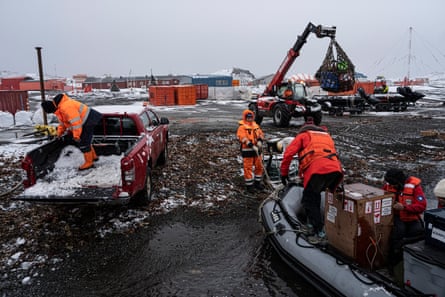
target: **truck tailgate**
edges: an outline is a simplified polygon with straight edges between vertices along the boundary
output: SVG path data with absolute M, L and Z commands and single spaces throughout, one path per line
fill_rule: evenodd
M 11 199 L 18 200 L 32 202 L 54 204 L 123 204 L 128 203 L 129 197 L 121 197 L 118 199 L 113 198 L 113 193 L 115 193 L 115 188 L 100 188 L 85 188 L 76 190 L 71 194 L 66 196 L 54 194 L 45 195 L 44 193 L 37 193 L 29 194 L 25 192 Z

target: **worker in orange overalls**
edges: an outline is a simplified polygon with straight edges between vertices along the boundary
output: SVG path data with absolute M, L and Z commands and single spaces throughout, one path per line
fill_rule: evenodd
M 51 101 L 45 100 L 41 105 L 43 109 L 46 113 L 55 113 L 59 121 L 57 132 L 58 137 L 62 137 L 67 132 L 71 135 L 75 145 L 79 147 L 84 156 L 85 162 L 79 168 L 79 170 L 84 170 L 93 167 L 94 161 L 98 159 L 96 154 L 92 145 L 93 134 L 95 125 L 101 120 L 102 114 L 84 104 L 69 97 L 65 94 L 58 94 Z
M 261 152 L 264 138 L 264 134 L 259 125 L 254 120 L 254 113 L 250 110 L 244 110 L 242 116 L 242 120 L 239 121 L 239 126 L 237 130 L 237 137 L 241 145 L 241 155 L 243 159 L 243 165 L 245 185 L 248 193 L 253 193 L 256 189 L 261 190 L 265 189 L 262 183 L 263 171 L 263 166 Z
M 393 206 L 394 212 L 394 223 L 391 238 L 391 245 L 389 258 L 390 263 L 393 268 L 403 260 L 403 252 L 402 247 L 406 238 L 413 238 L 422 237 L 424 233 L 424 224 L 421 215 L 426 210 L 427 202 L 422 188 L 420 179 L 413 176 L 407 176 L 402 170 L 395 168 L 391 168 L 386 172 L 384 177 L 385 183 L 382 189 L 388 192 L 394 193 L 395 203 Z
M 307 214 L 308 224 L 301 226 L 301 232 L 308 236 L 308 241 L 312 244 L 318 244 L 322 245 L 326 244 L 326 235 L 323 229 L 323 224 L 320 210 L 321 198 L 321 192 L 329 188 L 330 191 L 335 191 L 343 179 L 343 172 L 341 164 L 338 157 L 334 143 L 326 128 L 315 125 L 312 118 L 308 117 L 306 122 L 300 129 L 297 135 L 292 141 L 286 149 L 283 155 L 280 171 L 282 183 L 286 186 L 288 179 L 289 167 L 294 156 L 298 153 L 299 165 L 299 174 L 303 181 L 303 189 L 302 204 Z

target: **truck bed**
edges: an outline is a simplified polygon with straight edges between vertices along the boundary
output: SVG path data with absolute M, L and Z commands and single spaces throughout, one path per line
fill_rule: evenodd
M 133 137 L 94 137 L 93 144 L 100 159 L 94 163 L 94 168 L 79 172 L 78 167 L 84 162 L 83 155 L 79 149 L 68 142 L 57 140 L 52 141 L 47 144 L 32 151 L 27 154 L 33 161 L 37 179 L 35 184 L 27 188 L 19 195 L 13 199 L 33 202 L 64 203 L 91 203 L 96 204 L 113 202 L 113 195 L 116 187 L 121 186 L 121 160 L 126 153 L 131 150 L 141 137 L 135 136 Z M 119 203 L 127 202 L 124 196 L 119 198 Z

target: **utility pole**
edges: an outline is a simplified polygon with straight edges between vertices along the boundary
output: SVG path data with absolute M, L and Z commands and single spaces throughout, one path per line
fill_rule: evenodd
M 36 51 L 37 49 L 38 63 L 39 68 L 40 86 L 41 98 L 42 104 L 45 100 L 45 89 L 44 84 L 43 71 L 41 53 L 41 47 L 35 47 Z M 43 119 L 44 125 L 47 125 L 47 117 L 46 113 L 42 108 L 43 114 Z

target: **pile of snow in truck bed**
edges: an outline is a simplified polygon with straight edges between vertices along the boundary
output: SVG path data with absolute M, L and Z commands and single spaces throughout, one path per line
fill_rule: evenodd
M 61 196 L 68 196 L 73 194 L 76 190 L 84 187 L 93 186 L 108 187 L 121 184 L 121 180 L 120 161 L 122 156 L 113 155 L 109 156 L 100 156 L 98 161 L 95 162 L 95 168 L 79 172 L 78 168 L 84 161 L 83 155 L 77 147 L 73 146 L 67 146 L 62 151 L 59 158 L 55 164 L 54 170 L 42 179 L 39 179 L 35 185 L 25 190 L 23 194 L 33 196 L 50 196 L 54 195 Z

